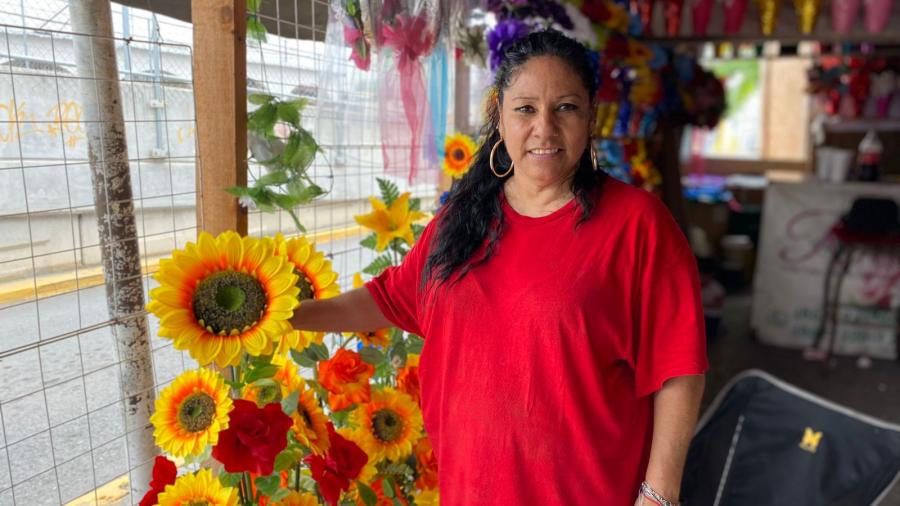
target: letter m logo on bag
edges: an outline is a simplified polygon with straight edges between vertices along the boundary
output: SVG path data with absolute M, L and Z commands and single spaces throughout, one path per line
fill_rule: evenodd
M 822 431 L 814 431 L 811 427 L 806 427 L 801 441 L 799 445 L 800 448 L 811 453 L 815 453 L 823 435 Z

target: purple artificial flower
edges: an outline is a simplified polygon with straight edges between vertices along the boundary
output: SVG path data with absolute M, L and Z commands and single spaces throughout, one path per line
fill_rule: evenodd
M 516 41 L 528 35 L 530 28 L 524 23 L 514 19 L 500 21 L 491 31 L 487 33 L 487 40 L 489 51 L 490 70 L 494 71 L 498 68 L 503 58 L 505 51 Z

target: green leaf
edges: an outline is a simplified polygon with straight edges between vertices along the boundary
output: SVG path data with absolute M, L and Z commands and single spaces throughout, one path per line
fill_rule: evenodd
M 230 194 L 238 197 L 251 196 L 252 189 L 245 187 L 229 187 L 224 190 Z
M 290 350 L 291 357 L 299 366 L 305 367 L 314 368 L 317 362 L 303 352 L 299 352 L 294 349 Z
M 358 243 L 363 247 L 369 249 L 374 250 L 376 249 L 377 241 L 377 235 L 374 233 L 372 233 Z
M 382 483 L 382 490 L 386 498 L 394 498 L 395 496 L 394 482 L 390 476 L 385 476 L 385 477 Z
M 219 471 L 218 478 L 221 484 L 226 487 L 237 487 L 241 480 L 243 475 L 242 473 L 231 473 L 223 471 Z
M 412 211 L 420 211 L 421 209 L 421 199 L 419 198 L 411 198 L 409 201 L 409 209 Z
M 247 36 L 251 39 L 263 43 L 267 41 L 267 30 L 256 15 L 251 15 L 247 21 Z
M 289 176 L 285 170 L 275 170 L 264 175 L 257 179 L 255 183 L 256 186 L 267 186 L 288 184 L 289 180 Z
M 377 178 L 377 182 L 381 193 L 382 199 L 388 207 L 400 196 L 399 188 L 392 182 L 388 180 L 380 178 Z
M 360 481 L 357 481 L 357 489 L 359 490 L 360 496 L 366 506 L 374 506 L 377 502 L 377 496 L 375 492 L 367 485 Z
M 296 128 L 300 128 L 300 114 L 296 107 L 290 103 L 285 102 L 277 103 L 277 115 L 280 120 L 293 126 Z
M 269 496 L 271 500 L 271 504 L 283 500 L 291 494 L 291 490 L 287 488 L 279 488 L 275 493 Z
M 400 339 L 393 344 L 390 351 L 390 356 L 392 359 L 395 357 L 399 358 L 404 365 L 407 358 L 408 351 L 404 340 Z
M 307 348 L 313 355 L 318 360 L 326 360 L 330 357 L 328 348 L 324 344 L 316 343 L 311 343 Z
M 309 100 L 303 97 L 291 100 L 284 102 L 291 105 L 299 112 L 302 112 L 308 104 Z
M 248 101 L 253 104 L 257 105 L 261 105 L 266 104 L 275 100 L 274 96 L 262 93 L 250 93 L 248 96 Z
M 276 457 L 274 463 L 274 470 L 278 472 L 286 470 L 292 467 L 298 461 L 296 453 L 293 450 L 287 449 L 279 453 Z
M 288 396 L 281 400 L 281 405 L 282 409 L 286 414 L 290 416 L 295 412 L 297 408 L 300 390 L 295 390 Z
M 358 351 L 363 361 L 373 365 L 377 365 L 385 360 L 385 355 L 380 351 L 376 348 L 367 346 Z
M 407 348 L 408 353 L 415 354 L 421 354 L 424 344 L 424 340 L 415 336 L 415 337 L 411 335 Z
M 251 383 L 264 378 L 271 378 L 278 372 L 279 368 L 277 365 L 269 364 L 257 367 L 250 370 L 244 377 L 244 382 Z
M 296 143 L 296 149 L 289 155 L 286 149 L 282 159 L 284 164 L 298 173 L 303 173 L 307 169 L 314 159 L 316 154 L 319 150 L 318 144 L 309 132 L 304 129 L 300 128 L 291 133 L 289 140 L 289 145 L 292 141 Z
M 254 14 L 258 12 L 260 4 L 261 4 L 261 0 L 247 0 L 246 3 L 247 9 Z
M 276 382 L 270 378 L 263 378 L 252 382 L 252 386 L 259 388 L 273 387 L 278 386 Z
M 277 106 L 272 103 L 265 103 L 255 110 L 248 114 L 248 118 L 247 123 L 248 129 L 261 135 L 265 135 L 272 131 L 277 120 Z
M 363 270 L 364 273 L 369 274 L 373 276 L 377 276 L 381 274 L 384 270 L 393 265 L 390 254 L 384 254 L 378 257 L 377 257 L 365 268 Z
M 281 478 L 280 474 L 275 473 L 264 477 L 257 477 L 255 480 L 256 487 L 261 493 L 267 496 L 271 496 L 276 493 L 281 487 Z

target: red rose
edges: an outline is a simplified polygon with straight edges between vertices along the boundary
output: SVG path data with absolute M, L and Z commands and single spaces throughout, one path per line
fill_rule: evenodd
M 140 501 L 139 506 L 155 506 L 158 502 L 158 495 L 163 492 L 166 486 L 172 484 L 176 481 L 177 473 L 177 468 L 175 464 L 163 456 L 156 456 L 152 472 L 152 479 L 150 483 L 150 489 Z
M 233 409 L 229 414 L 229 428 L 219 434 L 219 441 L 212 451 L 212 456 L 223 463 L 226 471 L 232 473 L 249 471 L 266 477 L 273 472 L 275 457 L 287 446 L 287 432 L 292 424 L 291 418 L 284 413 L 278 403 L 271 403 L 260 409 L 254 402 L 243 400 L 235 400 Z
M 310 466 L 313 479 L 318 483 L 322 495 L 329 504 L 335 506 L 340 498 L 341 492 L 349 489 L 350 480 L 357 478 L 368 460 L 367 454 L 357 445 L 335 432 L 333 425 L 329 422 L 328 426 L 330 445 L 326 456 L 310 455 L 303 460 Z

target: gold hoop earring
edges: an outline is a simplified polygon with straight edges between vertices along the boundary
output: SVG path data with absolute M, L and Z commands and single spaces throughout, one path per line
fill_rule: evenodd
M 596 173 L 599 169 L 596 151 L 595 152 L 593 137 L 589 141 L 590 156 L 593 170 Z
M 494 156 L 498 146 L 504 141 L 501 139 L 494 144 L 490 153 L 489 159 L 489 163 L 490 169 L 496 177 L 501 178 L 505 177 L 510 174 L 513 169 L 513 163 L 511 162 L 509 167 L 507 171 L 502 174 L 498 173 L 495 168 L 494 161 Z

